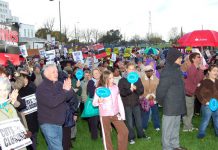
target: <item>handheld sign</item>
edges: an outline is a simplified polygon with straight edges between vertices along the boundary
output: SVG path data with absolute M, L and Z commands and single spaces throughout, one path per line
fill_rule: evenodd
M 211 98 L 209 102 L 209 107 L 211 110 L 212 111 L 216 111 L 218 108 L 218 103 L 217 99 L 213 98 Z
M 76 74 L 75 74 L 77 79 L 80 80 L 83 78 L 84 74 L 83 70 L 82 69 L 78 69 L 76 72 Z
M 21 122 L 19 118 L 15 118 L 13 119 L 9 119 L 0 122 L 0 141 L 1 149 L 4 150 L 9 150 L 13 149 L 14 150 L 18 150 L 23 148 L 27 146 L 32 144 L 32 140 L 31 142 L 30 138 L 26 138 L 25 134 L 26 134 L 25 128 L 24 127 Z
M 21 98 L 25 101 L 26 105 L 26 108 L 23 110 L 21 111 L 26 115 L 27 115 L 37 111 L 37 102 L 35 94 L 30 94 L 32 95 L 29 95 Z
M 96 94 L 101 98 L 105 98 L 109 96 L 110 96 L 111 93 L 109 89 L 104 87 L 101 87 L 96 90 Z
M 139 75 L 135 72 L 131 72 L 127 75 L 127 79 L 129 83 L 133 84 L 137 82 L 139 78 Z

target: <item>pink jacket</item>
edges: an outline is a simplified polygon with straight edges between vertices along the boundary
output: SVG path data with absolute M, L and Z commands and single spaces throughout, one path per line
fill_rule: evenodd
M 96 93 L 95 93 L 93 101 L 93 106 L 97 107 L 98 106 L 99 106 L 99 110 L 100 116 L 113 116 L 118 115 L 119 118 L 117 119 L 121 120 L 125 120 L 125 113 L 122 101 L 120 95 L 119 91 L 118 86 L 114 85 L 111 87 L 109 87 L 110 91 L 111 91 L 111 95 L 109 97 L 103 98 L 103 102 L 101 103 L 98 102 L 99 98 Z

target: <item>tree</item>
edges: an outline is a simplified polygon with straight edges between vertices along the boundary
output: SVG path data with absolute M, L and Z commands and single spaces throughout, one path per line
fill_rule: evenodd
M 35 34 L 36 37 L 44 39 L 47 39 L 47 34 L 50 34 L 51 32 L 49 29 L 45 28 L 41 28 L 37 30 Z
M 87 44 L 89 44 L 91 40 L 93 34 L 93 30 L 91 29 L 87 29 L 82 31 L 82 36 L 85 40 Z
M 142 43 L 142 40 L 140 36 L 138 35 L 134 35 L 130 41 L 130 44 L 132 44 L 136 47 L 140 46 L 138 45 Z
M 103 32 L 102 32 L 97 29 L 92 29 L 93 33 L 93 35 L 92 35 L 95 43 L 98 43 L 99 39 L 103 37 Z
M 112 30 L 114 29 L 111 30 L 106 32 L 106 35 L 103 35 L 103 37 L 99 39 L 100 44 L 101 43 L 110 44 L 115 44 L 119 43 L 122 38 L 122 36 L 119 30 Z
M 180 35 L 179 37 L 178 28 L 176 27 L 172 27 L 169 32 L 169 40 L 172 44 L 176 44 L 178 39 L 179 39 Z
M 147 41 L 149 45 L 155 45 L 159 44 L 163 42 L 162 37 L 156 33 L 151 33 L 153 34 L 147 34 Z
M 46 20 L 44 24 L 44 28 L 49 29 L 49 31 L 53 31 L 54 26 L 55 18 L 50 18 Z

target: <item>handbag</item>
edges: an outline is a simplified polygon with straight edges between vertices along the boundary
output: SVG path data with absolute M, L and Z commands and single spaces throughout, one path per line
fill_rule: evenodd
M 94 107 L 92 104 L 93 99 L 92 99 L 89 97 L 88 97 L 85 103 L 83 112 L 82 112 L 81 116 L 82 118 L 86 118 L 96 116 L 100 115 L 99 114 L 99 108 L 98 107 Z
M 150 109 L 150 104 L 149 100 L 144 97 L 141 97 L 139 100 L 141 107 L 144 112 L 148 112 Z

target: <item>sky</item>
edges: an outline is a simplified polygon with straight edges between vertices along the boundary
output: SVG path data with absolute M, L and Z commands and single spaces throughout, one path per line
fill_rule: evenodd
M 151 13 L 152 32 L 162 36 L 163 40 L 169 40 L 169 32 L 173 27 L 177 27 L 179 34 L 182 26 L 183 32 L 187 33 L 196 30 L 206 29 L 218 31 L 218 19 L 217 15 L 218 5 L 218 0 L 60 0 L 62 27 L 67 27 L 72 33 L 75 27 L 81 30 L 93 28 L 103 32 L 113 29 L 119 29 L 128 41 L 133 35 L 140 35 L 140 37 L 145 37 L 148 32 L 149 26 L 149 10 Z M 3 0 L 8 2 L 13 16 L 18 16 L 21 23 L 35 25 L 35 30 L 43 26 L 44 23 L 50 18 L 55 18 L 55 29 L 59 31 L 59 0 L 50 1 L 48 0 Z

